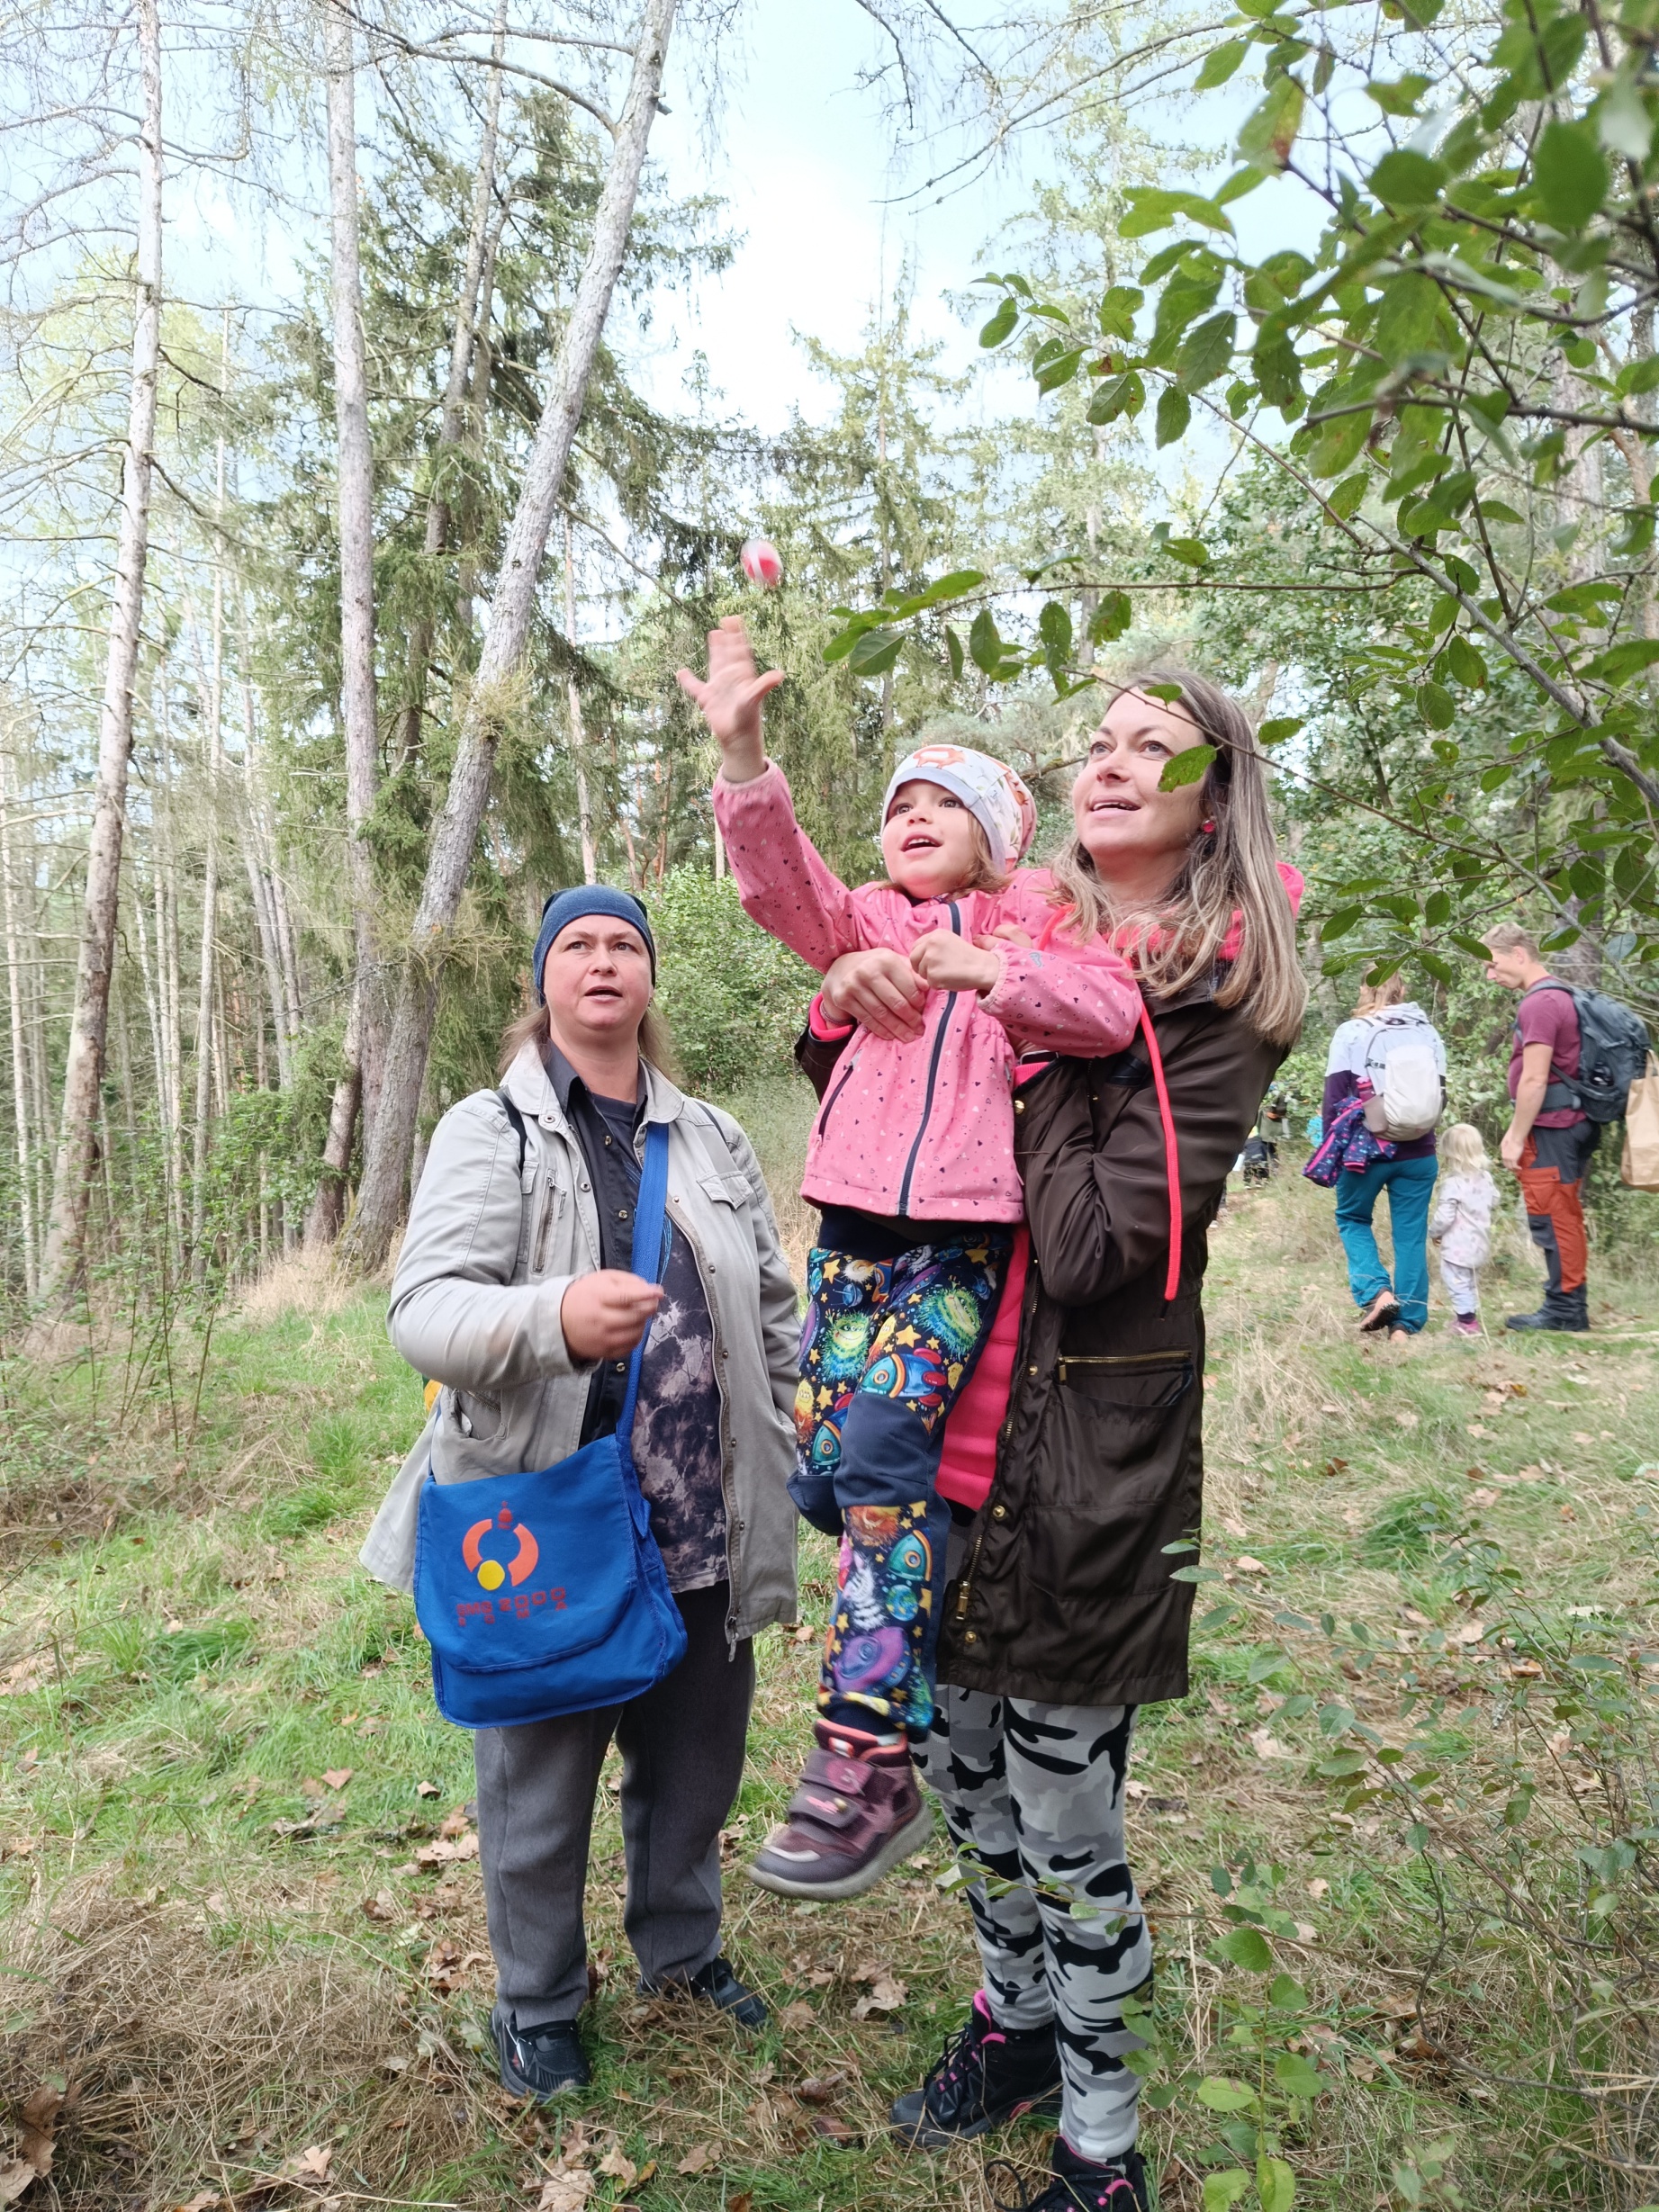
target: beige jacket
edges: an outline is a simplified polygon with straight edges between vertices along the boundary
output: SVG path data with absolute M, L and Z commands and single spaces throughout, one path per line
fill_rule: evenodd
M 392 1283 L 388 1326 L 396 1348 L 415 1369 L 445 1386 L 374 1520 L 359 1557 L 374 1578 L 406 1591 L 411 1585 L 419 1493 L 428 1466 L 441 1484 L 555 1466 L 579 1448 L 592 1368 L 568 1352 L 558 1317 L 570 1280 L 600 1265 L 599 1217 L 586 1164 L 535 1046 L 524 1046 L 502 1085 L 524 1116 L 529 1138 L 520 1177 L 518 1137 L 498 1093 L 482 1090 L 451 1108 L 435 1129 Z M 798 1376 L 797 1293 L 783 1258 L 770 1199 L 752 1145 L 732 1117 L 685 1094 L 649 1066 L 645 1121 L 670 1125 L 668 1216 L 693 1249 L 713 1325 L 716 1369 L 722 1400 L 721 1450 L 732 1595 L 727 1632 L 734 1640 L 796 1618 L 796 1514 L 785 1487 L 794 1461 L 793 1406 Z

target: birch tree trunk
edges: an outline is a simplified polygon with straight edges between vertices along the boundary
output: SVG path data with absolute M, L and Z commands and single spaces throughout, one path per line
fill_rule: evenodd
M 491 70 L 463 275 L 457 301 L 449 364 L 427 507 L 423 551 L 428 565 L 445 550 L 450 522 L 448 474 L 452 458 L 463 445 L 466 428 L 467 398 L 489 244 L 501 94 L 501 74 L 499 67 Z M 424 614 L 411 628 L 407 667 L 408 697 L 402 711 L 399 746 L 399 766 L 411 766 L 419 756 L 435 628 L 431 616 Z M 498 4 L 492 44 L 492 56 L 499 64 L 504 45 L 505 9 Z
M 325 1245 L 337 1236 L 344 1212 L 347 1177 L 359 1109 L 368 1128 L 376 1095 L 380 1035 L 373 859 L 366 835 L 378 779 L 374 652 L 373 483 L 361 298 L 352 20 L 339 0 L 326 0 L 324 13 L 331 238 L 331 278 L 341 621 L 341 707 L 346 754 L 347 880 L 353 915 L 354 977 L 340 1076 L 332 1100 L 321 1178 L 307 1225 L 308 1241 Z
M 151 472 L 159 359 L 162 207 L 161 68 L 158 0 L 136 0 L 142 109 L 138 147 L 136 299 L 128 433 L 123 458 L 121 515 L 81 939 L 68 1052 L 59 1143 L 41 1274 L 41 1297 L 60 1307 L 69 1299 L 81 1275 L 114 955 L 128 772 L 133 740 L 134 702 L 148 550 Z
M 199 1287 L 206 1273 L 203 1241 L 210 1130 L 210 1078 L 213 1037 L 219 850 L 219 789 L 222 733 L 224 599 L 223 544 L 221 537 L 216 544 L 212 638 L 205 737 L 205 801 L 208 819 L 201 924 L 202 930 L 195 1041 L 195 1108 L 193 1137 L 190 1263 L 193 1280 Z M 222 526 L 225 489 L 225 443 L 221 435 L 217 443 L 217 511 Z M 228 370 L 228 359 L 221 364 L 221 387 Z
M 567 514 L 564 524 L 564 596 L 566 639 L 573 654 L 573 667 L 566 685 L 571 744 L 577 791 L 578 818 L 584 881 L 591 885 L 597 881 L 597 860 L 585 760 L 585 741 L 580 689 L 574 672 L 573 657 L 576 643 L 573 525 Z
M 13 1068 L 15 1157 L 18 1168 L 21 1231 L 26 1293 L 32 1301 L 39 1293 L 38 1253 L 32 1182 L 33 1165 L 31 1155 L 31 1115 L 28 1091 L 27 1044 L 23 996 L 23 950 L 16 920 L 9 810 L 10 768 L 5 754 L 0 754 L 0 895 L 3 898 Z
M 628 92 L 618 126 L 591 247 L 563 337 L 501 560 L 498 588 L 443 809 L 434 827 L 426 875 L 406 953 L 384 1063 L 381 1109 L 370 1131 L 357 1208 L 343 1245 L 348 1264 L 365 1272 L 383 1263 L 405 1200 L 411 1150 L 435 1011 L 437 985 L 463 894 L 491 785 L 493 764 L 534 614 L 539 574 L 616 280 L 624 256 L 651 128 L 655 114 L 676 0 L 646 0 Z

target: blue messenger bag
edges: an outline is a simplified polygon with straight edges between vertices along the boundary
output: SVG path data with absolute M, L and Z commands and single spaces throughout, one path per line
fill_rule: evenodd
M 686 1630 L 668 1582 L 632 1457 L 631 1442 L 645 1337 L 631 1357 L 624 1404 L 616 1430 L 543 1470 L 440 1485 L 430 1473 L 420 1493 L 414 1569 L 416 1615 L 431 1648 L 436 1702 L 446 1720 L 473 1729 L 517 1725 L 625 1703 L 653 1686 L 678 1665 L 686 1649 Z M 667 1184 L 668 1127 L 654 1122 L 648 1128 L 635 1227 L 633 1272 L 654 1281 L 660 1261 Z

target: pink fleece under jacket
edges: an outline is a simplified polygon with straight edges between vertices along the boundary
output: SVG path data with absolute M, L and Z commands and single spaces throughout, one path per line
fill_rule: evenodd
M 1023 1191 L 1014 1155 L 1012 1094 L 1017 1054 L 1036 1048 L 1095 1058 L 1123 1049 L 1135 1034 L 1141 999 L 1129 966 L 1098 940 L 1082 947 L 1063 940 L 1040 950 L 999 945 L 1000 976 L 988 993 L 930 991 L 921 1039 L 900 1045 L 858 1032 L 822 1102 L 808 1151 L 802 1194 L 816 1204 L 851 1206 L 887 1218 L 1017 1222 L 1023 1218 Z M 834 876 L 796 821 L 787 779 L 771 762 L 759 778 L 739 785 L 716 780 L 714 809 L 745 913 L 823 974 L 843 952 L 885 947 L 906 953 L 923 935 L 942 927 L 972 940 L 1006 923 L 1052 939 L 1055 915 L 1047 871 L 1022 870 L 1002 893 L 969 892 L 953 899 L 915 902 L 886 882 L 850 889 Z

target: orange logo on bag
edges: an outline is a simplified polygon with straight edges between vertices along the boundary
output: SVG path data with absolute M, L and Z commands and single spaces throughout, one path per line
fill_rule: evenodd
M 465 1532 L 462 1546 L 464 1560 L 485 1591 L 496 1591 L 509 1578 L 515 1588 L 526 1581 L 539 1561 L 539 1547 L 535 1536 L 523 1524 L 514 1524 L 510 1509 L 504 1505 L 496 1515 L 479 1520 Z M 482 1540 L 495 1532 L 510 1528 L 517 1540 L 517 1552 L 506 1564 L 482 1552 Z

